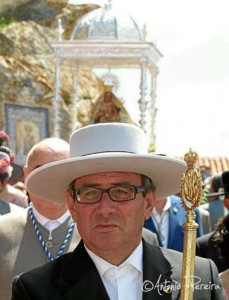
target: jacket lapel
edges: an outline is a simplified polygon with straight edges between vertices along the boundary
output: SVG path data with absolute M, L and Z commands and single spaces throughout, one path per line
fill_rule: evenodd
M 177 219 L 179 214 L 179 208 L 176 203 L 171 202 L 171 208 L 169 210 L 169 228 L 168 243 L 167 248 L 171 248 L 171 246 L 175 237 L 176 234 Z M 178 239 L 181 237 L 176 237 Z
M 57 300 L 61 299 L 72 300 L 83 300 L 81 299 L 90 300 L 109 300 L 109 298 L 101 279 L 99 274 L 93 262 L 87 253 L 85 249 L 82 240 L 65 264 L 61 275 L 59 279 L 58 285 L 60 288 L 57 295 L 53 295 L 53 299 Z M 60 298 L 60 294 L 63 296 Z
M 159 236 L 153 221 L 151 216 L 149 219 L 145 221 L 144 226 L 147 230 L 148 229 L 153 232 L 156 233 L 159 245 L 160 246 L 162 246 Z
M 168 299 L 174 299 L 172 300 L 178 299 L 179 293 L 180 292 L 179 288 L 175 288 L 174 285 L 179 275 L 174 273 L 171 263 L 167 260 L 163 254 L 161 249 L 158 247 L 152 246 L 143 240 L 143 300 L 158 300 L 163 298 L 163 300 Z M 172 286 L 172 293 L 169 287 Z

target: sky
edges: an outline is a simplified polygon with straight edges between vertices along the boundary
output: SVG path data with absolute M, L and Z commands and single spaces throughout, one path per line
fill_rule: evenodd
M 174 156 L 183 156 L 190 148 L 201 156 L 224 156 L 229 157 L 229 17 L 229 0 L 223 0 L 134 0 L 113 0 L 113 5 L 124 13 L 134 18 L 141 30 L 146 23 L 147 29 L 147 41 L 153 42 L 163 56 L 158 63 L 159 72 L 157 80 L 157 95 L 156 104 L 157 110 L 155 130 L 156 138 L 156 152 Z M 133 80 L 124 83 L 126 76 L 124 69 L 119 77 L 119 90 L 116 95 L 122 97 L 133 118 L 138 118 L 139 111 L 137 102 L 140 98 L 138 85 L 135 90 L 133 88 L 133 82 L 139 80 L 138 72 L 132 72 Z M 86 1 L 78 0 L 69 0 L 70 4 L 95 3 L 103 6 L 105 0 Z

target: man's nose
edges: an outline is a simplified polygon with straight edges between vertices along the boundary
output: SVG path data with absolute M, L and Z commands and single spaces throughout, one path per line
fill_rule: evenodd
M 103 193 L 101 199 L 99 203 L 98 210 L 100 210 L 101 213 L 105 216 L 109 214 L 114 212 L 115 210 L 115 202 L 113 202 L 109 195 L 107 191 L 106 191 L 104 192 Z

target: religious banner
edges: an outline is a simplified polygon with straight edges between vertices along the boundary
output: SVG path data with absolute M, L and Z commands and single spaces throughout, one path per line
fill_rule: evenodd
M 27 155 L 32 146 L 41 140 L 49 136 L 49 113 L 48 108 L 40 107 L 33 107 L 9 103 L 5 103 L 5 123 L 6 131 L 10 136 L 10 140 L 9 144 L 10 148 L 14 150 L 16 155 L 16 161 L 19 165 L 23 166 L 25 164 Z

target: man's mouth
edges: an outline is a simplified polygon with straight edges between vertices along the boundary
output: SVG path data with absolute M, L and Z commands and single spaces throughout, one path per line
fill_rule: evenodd
M 106 232 L 111 231 L 118 228 L 119 226 L 117 224 L 113 223 L 101 223 L 97 225 L 96 225 L 95 229 L 102 232 Z

